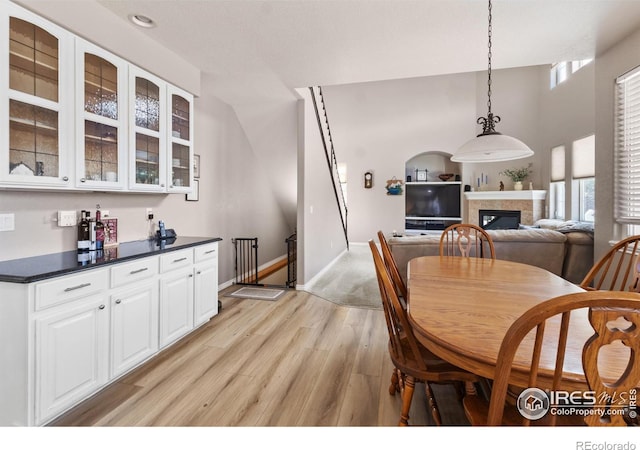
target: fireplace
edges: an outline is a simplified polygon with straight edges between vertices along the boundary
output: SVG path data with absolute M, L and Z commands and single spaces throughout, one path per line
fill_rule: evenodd
M 481 209 L 479 212 L 479 224 L 482 228 L 487 230 L 506 229 L 518 229 L 519 225 L 521 222 L 521 211 L 517 210 L 495 210 Z

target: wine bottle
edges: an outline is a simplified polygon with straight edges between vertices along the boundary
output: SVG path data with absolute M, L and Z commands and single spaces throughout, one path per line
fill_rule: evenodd
M 90 237 L 89 222 L 86 216 L 85 210 L 82 210 L 77 232 L 78 233 L 77 240 L 77 251 L 80 253 L 88 252 L 90 249 Z
M 105 233 L 103 221 L 102 223 L 101 218 L 101 213 L 99 209 L 96 212 L 95 230 L 96 240 L 96 250 L 102 250 L 104 246 Z

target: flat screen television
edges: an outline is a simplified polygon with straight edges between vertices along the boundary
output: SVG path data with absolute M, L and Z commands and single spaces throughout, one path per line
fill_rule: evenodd
M 461 217 L 461 184 L 457 183 L 421 184 L 406 184 L 406 217 L 431 217 L 436 218 L 440 217 L 457 218 Z

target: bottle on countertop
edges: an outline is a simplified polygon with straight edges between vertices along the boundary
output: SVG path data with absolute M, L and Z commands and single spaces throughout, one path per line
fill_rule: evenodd
M 101 250 L 104 248 L 105 232 L 104 225 L 101 219 L 101 213 L 98 208 L 96 212 L 95 228 L 96 246 L 96 250 Z
M 159 233 L 160 239 L 162 239 L 166 238 L 166 231 L 164 223 L 161 219 L 159 222 Z
M 80 253 L 84 253 L 90 251 L 90 231 L 89 227 L 90 225 L 87 216 L 86 211 L 82 210 L 77 232 L 77 251 Z

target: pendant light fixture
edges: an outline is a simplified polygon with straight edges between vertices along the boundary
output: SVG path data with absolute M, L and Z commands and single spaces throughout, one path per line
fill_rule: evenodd
M 489 0 L 488 13 L 488 103 L 487 101 L 488 110 L 487 117 L 481 117 L 477 119 L 477 123 L 483 125 L 483 131 L 475 138 L 469 141 L 459 148 L 451 158 L 452 162 L 467 162 L 472 163 L 505 161 L 525 158 L 533 155 L 534 153 L 526 144 L 515 138 L 501 134 L 495 130 L 495 124 L 500 123 L 500 117 L 493 115 L 491 108 L 491 87 L 492 81 L 491 77 L 492 39 L 492 2 Z

